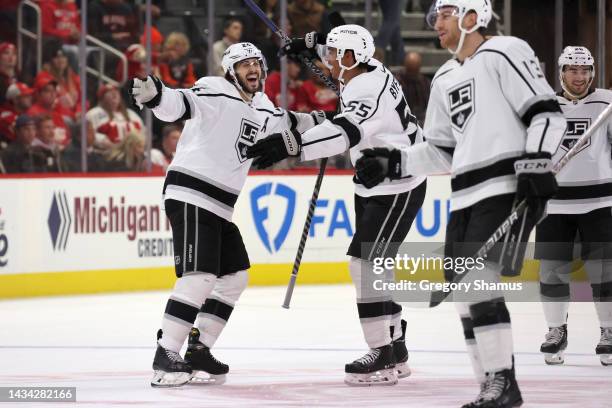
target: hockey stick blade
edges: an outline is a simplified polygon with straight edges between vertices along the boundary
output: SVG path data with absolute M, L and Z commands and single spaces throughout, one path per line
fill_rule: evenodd
M 563 155 L 553 168 L 553 173 L 558 174 L 563 168 L 578 152 L 584 145 L 612 114 L 612 103 L 603 111 L 602 111 L 590 128 L 578 139 L 572 148 Z M 480 257 L 485 258 L 491 249 L 507 232 L 512 226 L 527 209 L 527 205 L 526 200 L 522 200 L 513 211 L 502 223 L 476 253 L 476 257 Z M 429 305 L 431 307 L 435 307 L 442 303 L 453 291 L 434 291 L 431 295 Z M 459 283 L 467 273 L 458 278 Z

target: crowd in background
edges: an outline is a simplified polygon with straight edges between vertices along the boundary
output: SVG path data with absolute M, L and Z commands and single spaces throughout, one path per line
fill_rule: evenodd
M 88 2 L 88 33 L 125 54 L 126 68 L 118 58 L 106 58 L 103 70 L 115 81 L 101 81 L 95 76 L 88 76 L 87 87 L 83 88 L 78 73 L 78 44 L 81 33 L 80 0 L 35 0 L 41 8 L 43 44 L 41 69 L 36 68 L 34 41 L 25 42 L 21 69 L 17 69 L 18 53 L 16 37 L 16 11 L 20 1 L 4 0 L 0 6 L 0 173 L 47 172 L 75 172 L 81 170 L 82 149 L 86 150 L 88 172 L 143 171 L 149 155 L 153 172 L 163 172 L 171 161 L 181 132 L 182 123 L 166 124 L 155 120 L 152 127 L 152 151 L 146 152 L 143 113 L 131 105 L 124 86 L 129 78 L 146 76 L 146 56 L 144 28 L 144 0 L 95 0 Z M 156 27 L 155 22 L 165 8 L 164 0 L 154 0 L 152 11 L 154 24 L 151 29 L 152 55 L 152 73 L 160 77 L 166 86 L 174 88 L 188 88 L 207 73 L 205 42 L 198 40 L 193 45 L 187 29 L 163 33 Z M 219 38 L 213 45 L 213 75 L 222 75 L 221 58 L 228 46 L 240 41 L 250 41 L 256 44 L 265 55 L 269 69 L 265 92 L 275 104 L 280 105 L 281 82 L 278 38 L 259 20 L 245 10 L 225 16 Z M 376 40 L 384 48 L 390 45 L 392 63 L 404 66 L 396 73 L 411 107 L 418 119 L 424 120 L 430 80 L 420 73 L 421 59 L 418 53 L 405 54 L 399 31 L 399 21 L 394 17 L 388 31 L 381 29 Z M 288 109 L 305 112 L 316 110 L 336 111 L 338 97 L 316 77 L 309 74 L 298 61 L 288 60 Z M 301 36 L 310 31 L 329 31 L 328 2 L 316 0 L 292 0 L 287 7 L 288 35 Z M 272 20 L 279 23 L 279 0 L 260 0 L 260 6 Z M 389 3 L 407 3 L 379 1 L 383 15 L 395 15 L 396 10 Z M 345 156 L 332 161 L 337 167 L 346 168 L 351 165 Z M 86 146 L 82 148 L 81 121 L 86 121 Z M 87 111 L 81 109 L 81 92 L 87 96 Z M 88 64 L 98 56 L 88 49 Z M 376 58 L 384 59 L 384 53 L 379 50 Z M 318 62 L 319 68 L 328 73 L 322 63 Z M 244 7 L 240 1 L 235 7 Z

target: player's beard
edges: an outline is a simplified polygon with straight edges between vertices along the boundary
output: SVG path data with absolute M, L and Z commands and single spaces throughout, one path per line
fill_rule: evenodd
M 241 78 L 238 74 L 236 80 L 237 78 L 238 83 L 244 92 L 253 95 L 257 92 L 263 91 L 262 90 L 262 84 L 261 75 L 258 75 L 257 86 L 255 90 L 252 90 L 248 83 L 242 78 Z

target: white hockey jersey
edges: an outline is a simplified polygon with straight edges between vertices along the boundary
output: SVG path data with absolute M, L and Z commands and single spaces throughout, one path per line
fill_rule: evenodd
M 243 100 L 235 86 L 223 77 L 204 77 L 197 81 L 192 89 L 175 89 L 163 88 L 161 102 L 153 111 L 156 117 L 164 121 L 171 122 L 181 119 L 187 119 L 177 146 L 175 155 L 167 170 L 164 188 L 164 199 L 173 199 L 189 203 L 208 210 L 225 219 L 231 220 L 234 205 L 243 186 L 253 160 L 246 158 L 246 149 L 258 140 L 270 134 L 289 128 L 295 128 L 302 132 L 315 125 L 315 118 L 308 114 L 292 113 L 275 107 L 265 94 L 260 92 L 255 95 L 250 105 Z
M 566 125 L 554 92 L 545 79 L 540 69 L 539 62 L 533 51 L 526 42 L 514 37 L 498 36 L 485 41 L 475 53 L 461 64 L 456 60 L 450 60 L 439 69 L 434 78 L 424 126 L 425 143 L 406 149 L 402 153 L 402 175 L 451 173 L 451 209 L 456 210 L 468 207 L 486 198 L 516 191 L 516 179 L 513 162 L 526 153 L 546 152 L 554 154 L 564 133 Z
M 361 151 L 365 149 L 379 147 L 394 149 L 410 146 L 423 141 L 422 132 L 416 118 L 410 111 L 400 85 L 389 70 L 376 60 L 370 60 L 371 70 L 355 77 L 343 88 L 341 96 L 341 112 L 330 121 L 328 120 L 304 133 L 302 137 L 302 147 L 301 160 L 308 160 L 332 156 L 350 149 L 351 161 L 353 165 L 362 156 Z M 367 189 L 355 178 L 355 193 L 364 197 L 402 193 L 413 189 L 426 180 L 424 176 L 410 176 L 394 181 L 387 179 L 372 189 Z
M 565 166 L 557 175 L 557 180 L 560 188 L 555 198 L 549 201 L 547 212 L 551 214 L 583 214 L 599 208 L 612 207 L 612 119 L 608 119 L 589 139 L 587 143 Z M 557 97 L 568 123 L 568 129 L 553 159 L 555 163 L 563 156 L 586 131 L 599 115 L 612 101 L 612 91 L 603 89 L 597 89 L 580 100 L 572 101 L 562 96 Z

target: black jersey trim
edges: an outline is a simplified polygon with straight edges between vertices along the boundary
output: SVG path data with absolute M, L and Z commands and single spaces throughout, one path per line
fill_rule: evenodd
M 387 86 L 389 79 L 391 75 L 389 74 L 388 73 L 384 84 L 379 94 L 376 102 L 376 106 L 371 115 L 359 121 L 359 124 L 361 124 L 367 120 L 373 117 L 377 111 L 379 107 L 379 103 L 382 96 Z
M 353 123 L 345 117 L 341 116 L 333 119 L 332 123 L 342 128 L 347 135 L 349 142 L 350 148 L 356 145 L 360 142 L 361 138 L 361 132 L 358 126 Z
M 238 195 L 224 190 L 216 186 L 205 181 L 181 172 L 174 170 L 169 170 L 166 176 L 163 189 L 164 195 L 168 185 L 174 185 L 190 189 L 196 191 L 205 195 L 228 206 L 233 208 L 238 198 Z
M 541 138 L 538 149 L 538 152 L 541 152 L 544 140 L 550 124 L 550 120 L 548 117 L 546 120 L 546 123 L 542 133 Z
M 452 67 L 438 75 L 435 76 L 432 81 L 430 87 L 430 89 L 433 88 L 433 85 L 435 81 L 444 75 L 445 75 L 455 69 L 455 67 Z
M 489 165 L 460 174 L 451 179 L 451 188 L 453 192 L 469 188 L 476 185 L 493 178 L 515 174 L 514 163 L 519 157 L 513 157 L 501 160 Z
M 557 100 L 547 99 L 549 100 L 542 100 L 535 103 L 524 113 L 521 119 L 523 123 L 526 127 L 529 127 L 533 118 L 537 115 L 543 113 L 563 113 Z
M 302 144 L 302 147 L 329 140 L 343 135 L 340 133 L 334 135 L 315 140 L 305 143 Z
M 291 111 L 287 111 L 288 116 L 291 123 L 290 128 L 291 130 L 295 130 L 296 129 L 298 125 L 298 121 L 296 116 Z M 264 111 L 266 110 L 261 109 Z M 258 108 L 257 110 L 259 110 Z
M 531 85 L 527 80 L 525 77 L 507 55 L 502 52 L 498 50 L 488 49 L 484 49 L 475 53 L 474 56 L 478 55 L 478 54 L 486 52 L 490 52 L 498 54 L 504 57 L 506 60 L 512 67 L 516 72 L 529 88 L 534 95 L 536 95 L 537 94 Z
M 188 99 L 185 94 L 181 92 L 185 108 L 185 112 L 184 113 L 178 120 L 187 120 L 191 119 L 191 107 Z
M 611 104 L 609 102 L 601 101 L 591 101 L 583 103 L 586 104 L 602 104 L 607 105 Z
M 612 196 L 612 183 L 602 183 L 604 184 L 599 184 L 583 186 L 560 186 L 558 191 L 554 198 L 556 200 L 567 200 L 588 199 Z
M 225 94 L 221 93 L 214 94 L 206 93 L 198 93 L 194 92 L 195 95 L 201 97 L 224 97 L 242 102 L 244 103 L 245 102 L 243 99 Z
M 454 154 L 455 148 L 451 147 L 447 147 L 441 146 L 436 145 L 430 142 L 432 146 L 450 155 L 451 157 L 452 158 Z
M 267 109 L 261 108 L 254 108 L 258 111 L 261 111 L 266 112 L 270 114 L 275 117 L 281 117 L 285 114 L 283 112 L 277 113 L 276 113 L 273 111 Z M 289 111 L 286 112 L 290 113 Z

